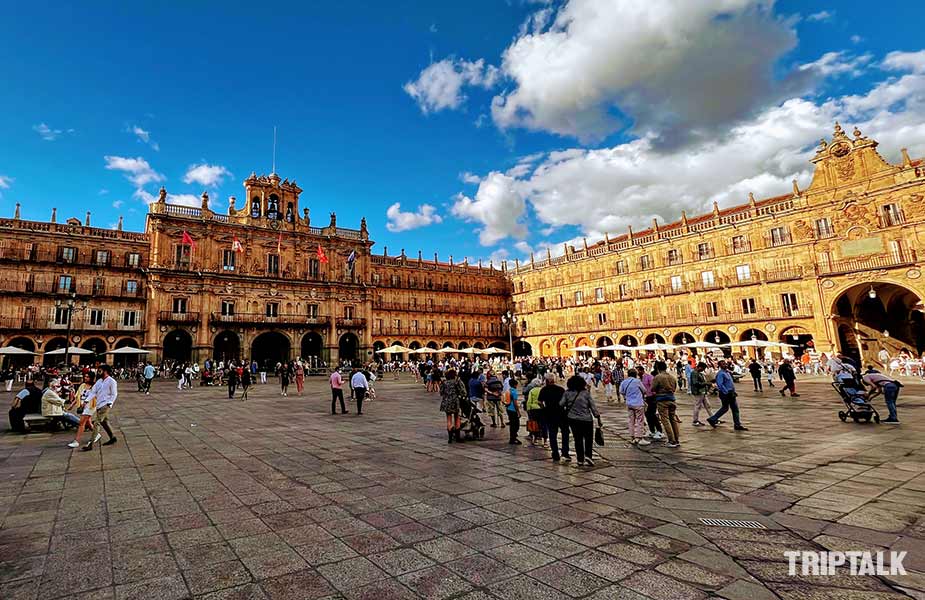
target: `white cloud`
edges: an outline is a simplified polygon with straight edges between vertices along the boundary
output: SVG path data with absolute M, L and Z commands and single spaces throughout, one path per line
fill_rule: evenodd
M 0 189 L 9 189 L 11 185 L 14 180 L 14 178 L 4 175 L 0 175 Z
M 72 129 L 63 130 L 51 128 L 45 123 L 43 122 L 32 126 L 33 131 L 39 134 L 42 139 L 48 141 L 54 141 L 64 133 L 72 133 L 76 130 Z
M 467 171 L 460 173 L 459 177 L 462 182 L 469 184 L 477 184 L 481 182 L 481 177 L 472 173 Z
M 790 91 L 807 86 L 815 72 L 795 71 L 780 79 L 774 71 L 778 59 L 797 44 L 792 23 L 775 17 L 770 0 L 704 0 L 695 2 L 614 0 L 571 0 L 560 7 L 549 26 L 542 31 L 520 35 L 503 53 L 501 70 L 514 86 L 493 99 L 492 116 L 501 129 L 520 127 L 588 139 L 600 139 L 629 123 L 637 135 L 656 133 L 655 141 L 663 144 L 694 138 L 727 128 L 731 124 L 750 117 L 770 101 L 787 96 Z
M 479 232 L 479 240 L 482 245 L 492 245 L 507 237 L 524 238 L 528 232 L 522 221 L 526 207 L 525 198 L 520 188 L 523 183 L 500 172 L 490 172 L 480 183 L 474 199 L 459 193 L 451 210 L 454 216 L 469 221 L 483 225 Z
M 523 230 L 514 226 L 529 207 L 540 224 L 534 229 L 547 235 L 564 226 L 577 226 L 589 239 L 606 232 L 622 234 L 630 224 L 637 230 L 649 227 L 654 217 L 661 223 L 678 220 L 683 209 L 691 216 L 710 212 L 714 199 L 722 206 L 745 203 L 750 192 L 758 198 L 790 193 L 793 178 L 805 187 L 811 179 L 815 140 L 831 134 L 833 122 L 838 119 L 849 132 L 856 124 L 864 134 L 880 141 L 879 151 L 889 160 L 899 161 L 899 149 L 907 146 L 912 156 L 925 156 L 925 74 L 920 53 L 890 54 L 883 66 L 908 72 L 884 80 L 865 93 L 817 101 L 796 97 L 771 107 L 713 139 L 679 149 L 664 149 L 650 135 L 611 147 L 592 149 L 575 148 L 549 153 L 530 173 L 515 177 L 494 172 L 484 179 L 474 200 L 461 195 L 453 209 L 454 215 L 483 224 L 481 242 L 490 246 L 508 237 L 521 238 Z
M 478 86 L 489 89 L 497 83 L 499 74 L 497 67 L 486 65 L 484 60 L 480 59 L 473 62 L 450 57 L 431 64 L 423 70 L 415 81 L 409 81 L 403 87 L 404 91 L 416 100 L 424 114 L 460 108 L 466 98 L 462 90 L 465 85 Z
M 823 10 L 811 14 L 806 17 L 806 21 L 813 22 L 825 22 L 831 20 L 835 15 L 835 11 Z
M 197 208 L 201 208 L 201 197 L 194 194 L 173 194 L 167 193 L 167 203 Z M 158 201 L 156 196 L 139 187 L 133 194 L 133 197 L 137 198 L 145 205 Z M 212 205 L 212 199 L 210 198 L 209 204 Z
M 148 145 L 156 151 L 159 151 L 159 144 L 151 139 L 151 135 L 149 131 L 145 130 L 136 124 L 127 128 L 128 132 L 133 134 L 142 142 Z
M 423 204 L 419 206 L 416 212 L 402 212 L 400 208 L 400 203 L 397 202 L 388 207 L 386 215 L 388 219 L 386 227 L 390 232 L 400 232 L 427 226 L 436 223 L 442 222 L 442 217 L 435 213 L 436 208 L 428 204 Z
M 103 188 L 98 191 L 98 195 L 105 195 L 109 193 L 109 190 L 105 188 Z
M 858 56 L 853 56 L 843 52 L 827 52 L 815 61 L 798 66 L 798 70 L 803 71 L 814 71 L 820 75 L 827 77 L 836 75 L 847 74 L 853 77 L 857 77 L 861 75 L 865 67 L 869 64 L 872 59 L 871 54 L 866 54 Z
M 124 203 L 122 200 L 114 200 L 112 204 L 113 208 L 117 209 L 121 207 Z
M 859 44 L 864 38 L 859 35 L 855 34 L 850 36 L 850 41 L 854 44 Z
M 902 52 L 896 51 L 888 53 L 882 64 L 883 68 L 894 71 L 908 71 L 919 74 L 925 72 L 925 49 L 917 52 Z
M 436 24 L 437 23 L 432 23 L 429 28 L 430 33 L 436 33 L 438 32 L 438 28 Z
M 113 170 L 122 171 L 128 180 L 138 187 L 151 183 L 164 181 L 165 177 L 161 174 L 155 171 L 145 159 L 141 157 L 131 158 L 107 155 L 103 157 L 106 162 L 106 169 Z
M 183 180 L 186 184 L 197 183 L 209 187 L 214 187 L 220 185 L 225 177 L 232 174 L 223 166 L 204 164 L 192 165 L 188 168 Z

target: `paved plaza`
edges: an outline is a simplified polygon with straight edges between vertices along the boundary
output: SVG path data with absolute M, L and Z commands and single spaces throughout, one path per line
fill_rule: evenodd
M 228 400 L 222 388 L 198 388 L 178 394 L 173 383 L 157 381 L 151 397 L 136 394 L 133 382 L 122 382 L 115 421 L 118 444 L 83 453 L 66 449 L 70 433 L 0 434 L 0 599 L 13 600 L 67 598 L 350 599 L 461 598 L 467 600 L 511 599 L 686 600 L 715 597 L 744 600 L 829 598 L 874 600 L 925 595 L 925 385 L 909 382 L 899 399 L 901 426 L 844 424 L 837 418 L 840 402 L 824 380 L 800 381 L 802 398 L 784 399 L 772 391 L 761 397 L 740 386 L 743 418 L 750 432 L 732 432 L 731 423 L 714 430 L 691 427 L 689 397 L 681 394 L 682 447 L 674 450 L 657 444 L 642 450 L 627 444 L 623 407 L 604 408 L 607 442 L 593 470 L 552 463 L 543 448 L 508 446 L 505 432 L 489 429 L 485 441 L 448 445 L 438 399 L 405 376 L 397 382 L 388 377 L 378 383 L 379 399 L 366 406 L 363 415 L 330 416 L 326 381 L 311 379 L 304 397 L 281 398 L 275 385 L 258 386 L 247 403 Z M 906 577 L 788 575 L 785 550 L 906 550 Z M 766 529 L 705 526 L 700 518 L 743 519 L 762 522 Z

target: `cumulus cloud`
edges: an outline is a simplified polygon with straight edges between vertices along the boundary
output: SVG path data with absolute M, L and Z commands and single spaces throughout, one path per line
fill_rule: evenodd
M 5 175 L 0 175 L 0 189 L 9 189 L 11 185 L 14 180 L 13 178 Z
M 827 52 L 818 59 L 809 63 L 798 66 L 799 71 L 813 71 L 824 77 L 846 74 L 856 78 L 863 73 L 864 68 L 871 62 L 872 58 L 871 54 L 866 54 L 858 56 L 852 56 L 845 52 Z
M 124 203 L 122 200 L 114 200 L 112 204 L 113 208 L 117 209 L 121 207 Z
M 192 165 L 189 167 L 183 179 L 186 184 L 197 183 L 209 187 L 214 187 L 220 185 L 225 177 L 232 174 L 223 166 L 203 163 Z
M 145 159 L 141 157 L 137 157 L 133 158 L 107 155 L 103 157 L 106 162 L 105 169 L 114 170 L 123 172 L 126 178 L 138 187 L 144 186 L 150 183 L 160 182 L 166 180 L 163 175 L 155 171 Z
M 497 83 L 499 74 L 497 67 L 485 64 L 484 60 L 469 61 L 451 57 L 431 64 L 422 71 L 416 80 L 407 82 L 403 87 L 404 91 L 417 101 L 418 105 L 425 114 L 437 112 L 448 109 L 456 109 L 461 107 L 466 97 L 463 92 L 464 86 L 478 86 L 489 90 Z
M 521 189 L 522 182 L 514 178 L 499 172 L 491 172 L 481 180 L 479 187 L 474 197 L 458 194 L 451 209 L 453 215 L 464 220 L 481 224 L 479 239 L 482 245 L 492 245 L 508 237 L 523 238 L 527 233 L 526 227 L 522 221 L 526 207 L 525 197 Z
M 749 117 L 771 100 L 808 85 L 814 72 L 794 71 L 779 79 L 774 71 L 778 59 L 797 44 L 792 24 L 775 16 L 769 0 L 707 0 L 695 2 L 614 0 L 572 0 L 561 6 L 546 29 L 521 35 L 503 52 L 501 70 L 514 86 L 493 99 L 492 116 L 501 129 L 517 127 L 547 131 L 584 140 L 596 140 L 627 126 L 637 135 L 656 133 L 654 142 L 670 144 L 705 135 Z
M 811 14 L 806 17 L 806 21 L 813 22 L 823 22 L 831 20 L 835 15 L 834 11 L 822 10 Z
M 43 122 L 33 126 L 32 128 L 43 140 L 50 141 L 54 141 L 64 133 L 73 133 L 75 129 L 69 129 L 65 130 L 52 128 Z
M 397 202 L 388 207 L 386 215 L 388 219 L 386 227 L 390 232 L 400 232 L 415 229 L 433 224 L 442 222 L 442 217 L 435 212 L 436 208 L 428 204 L 423 204 L 419 206 L 416 212 L 405 212 L 401 211 L 400 203 Z
M 136 136 L 138 140 L 150 146 L 154 151 L 159 151 L 159 144 L 151 139 L 151 135 L 150 132 L 137 125 L 132 125 L 127 128 L 128 132 Z
M 897 71 L 909 71 L 915 73 L 925 73 L 925 49 L 917 52 L 902 52 L 898 51 L 890 52 L 885 58 L 882 63 L 882 67 L 888 70 Z
M 201 207 L 201 197 L 191 194 L 167 194 L 167 203 L 197 208 Z M 158 201 L 156 196 L 139 187 L 133 194 L 133 197 L 137 198 L 145 205 Z M 210 203 L 211 206 L 211 198 Z
M 481 177 L 472 173 L 467 171 L 460 173 L 459 177 L 462 182 L 469 184 L 477 184 L 481 182 Z
M 514 226 L 529 206 L 547 235 L 565 226 L 576 226 L 588 236 L 625 232 L 628 224 L 637 229 L 650 226 L 653 217 L 664 223 L 677 220 L 684 209 L 690 216 L 710 212 L 714 199 L 722 206 L 745 203 L 750 192 L 759 198 L 789 193 L 794 178 L 805 187 L 811 179 L 815 140 L 831 134 L 833 122 L 838 119 L 846 128 L 854 125 L 881 143 L 879 150 L 888 160 L 899 161 L 899 149 L 906 146 L 914 157 L 925 155 L 925 74 L 920 53 L 897 53 L 889 55 L 882 66 L 906 72 L 878 83 L 865 93 L 841 96 L 821 101 L 796 97 L 769 108 L 714 139 L 680 149 L 666 149 L 657 145 L 653 134 L 614 146 L 594 149 L 574 148 L 545 154 L 528 174 L 518 173 L 516 177 L 495 172 L 486 177 L 473 200 L 461 195 L 452 213 L 484 225 L 480 241 L 489 246 L 509 237 L 521 238 L 523 230 Z

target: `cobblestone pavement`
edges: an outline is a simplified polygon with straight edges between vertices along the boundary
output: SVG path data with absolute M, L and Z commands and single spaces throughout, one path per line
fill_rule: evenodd
M 802 398 L 782 399 L 775 393 L 740 395 L 747 432 L 733 432 L 730 425 L 704 430 L 690 426 L 690 399 L 680 396 L 683 447 L 638 449 L 626 444 L 624 408 L 604 407 L 608 441 L 595 468 L 587 470 L 552 463 L 542 447 L 509 447 L 504 432 L 490 429 L 486 440 L 448 446 L 436 397 L 410 381 L 385 379 L 363 415 L 330 415 L 326 382 L 312 379 L 304 397 L 281 398 L 275 385 L 259 386 L 247 402 L 229 401 L 221 388 L 199 388 L 179 394 L 169 382 L 158 382 L 149 398 L 133 392 L 126 381 L 116 409 L 118 444 L 83 453 L 67 449 L 68 433 L 0 434 L 0 599 L 58 598 L 359 599 L 449 598 L 554 600 L 567 598 L 684 600 L 717 597 L 748 600 L 829 598 L 873 600 L 925 595 L 925 385 L 909 383 L 900 397 L 901 426 L 845 424 L 836 418 L 839 402 L 824 381 L 800 382 Z M 906 550 L 906 577 L 788 576 L 784 550 Z M 760 520 L 767 530 L 704 526 L 699 518 Z

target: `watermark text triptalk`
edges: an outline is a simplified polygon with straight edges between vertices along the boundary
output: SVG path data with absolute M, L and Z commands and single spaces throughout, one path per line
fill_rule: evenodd
M 799 573 L 803 575 L 835 575 L 846 570 L 853 576 L 876 575 L 886 576 L 907 575 L 902 563 L 907 551 L 874 552 L 866 551 L 787 551 L 783 554 L 788 560 L 788 574 L 793 576 L 798 574 L 798 565 L 800 566 Z

